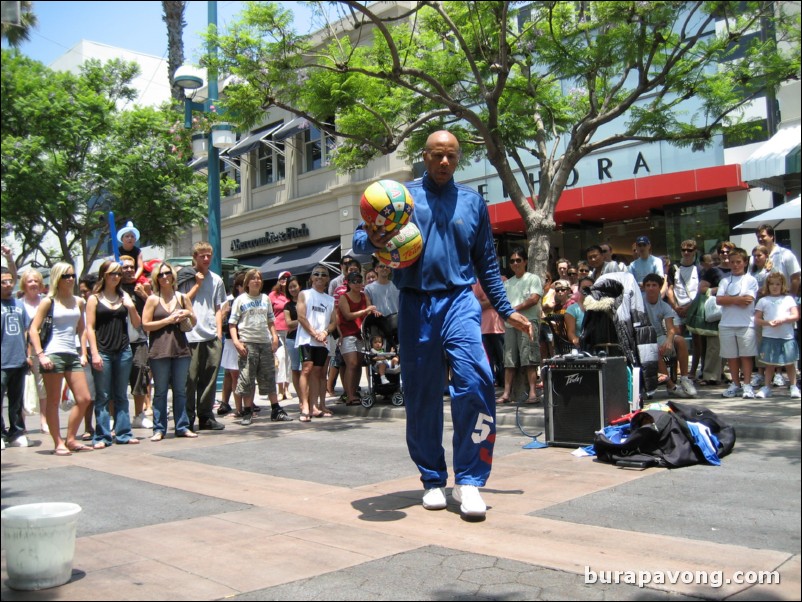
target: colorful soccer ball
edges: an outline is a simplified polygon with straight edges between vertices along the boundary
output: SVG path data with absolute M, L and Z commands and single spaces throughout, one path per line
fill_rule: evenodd
M 411 222 L 400 228 L 399 233 L 389 241 L 386 246 L 386 250 L 376 252 L 375 254 L 380 262 L 393 268 L 405 268 L 415 263 L 420 256 L 423 248 L 423 240 L 418 227 Z
M 362 218 L 366 223 L 376 228 L 383 227 L 387 232 L 407 223 L 414 209 L 414 202 L 409 192 L 403 184 L 392 180 L 381 180 L 370 185 L 363 194 L 360 201 L 360 210 Z

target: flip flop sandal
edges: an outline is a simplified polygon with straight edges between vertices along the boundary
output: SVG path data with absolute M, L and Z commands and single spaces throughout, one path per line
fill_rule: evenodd
M 82 444 L 81 444 L 68 448 L 71 452 L 75 453 L 87 451 L 94 451 L 94 447 Z
M 299 419 L 300 422 L 304 423 L 308 423 L 312 421 L 312 416 L 308 414 L 304 413 L 301 413 Z
M 72 454 L 72 452 L 68 449 L 56 449 L 52 451 L 53 455 L 64 457 L 73 455 Z

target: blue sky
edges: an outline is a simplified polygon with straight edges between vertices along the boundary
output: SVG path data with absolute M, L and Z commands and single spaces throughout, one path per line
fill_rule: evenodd
M 73 1 L 36 1 L 32 4 L 40 25 L 32 31 L 30 42 L 25 43 L 19 48 L 25 55 L 49 65 L 82 39 L 120 47 L 166 58 L 167 46 L 166 26 L 162 20 L 161 1 L 107 1 L 95 2 Z M 207 2 L 200 0 L 188 1 L 185 18 L 188 23 L 184 30 L 185 55 L 188 62 L 196 62 L 201 53 L 203 43 L 201 35 L 206 30 L 207 18 Z M 236 19 L 245 3 L 238 1 L 218 1 L 218 25 L 221 29 Z M 310 20 L 306 9 L 297 2 L 282 2 L 292 8 L 296 15 L 295 24 L 308 24 Z

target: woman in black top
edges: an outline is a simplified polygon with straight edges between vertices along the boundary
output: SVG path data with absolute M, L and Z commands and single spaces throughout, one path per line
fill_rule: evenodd
M 87 302 L 86 315 L 87 334 L 91 353 L 91 361 L 96 393 L 94 408 L 96 425 L 93 442 L 95 449 L 104 449 L 112 444 L 109 403 L 113 401 L 115 439 L 118 444 L 139 443 L 138 439 L 132 437 L 127 390 L 129 377 L 133 359 L 128 336 L 128 319 L 136 329 L 142 323 L 133 301 L 121 288 L 122 272 L 120 263 L 107 259 L 98 270 L 98 280 Z
M 296 338 L 298 326 L 297 302 L 301 287 L 297 277 L 291 276 L 287 282 L 287 294 L 290 300 L 284 306 L 284 316 L 287 327 L 286 342 L 286 348 L 291 370 L 293 385 L 297 395 L 299 395 L 300 387 L 301 366 L 300 355 L 299 351 L 296 347 Z

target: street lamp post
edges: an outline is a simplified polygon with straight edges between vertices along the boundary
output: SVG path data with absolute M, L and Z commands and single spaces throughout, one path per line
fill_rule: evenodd
M 214 130 L 208 133 L 208 164 L 207 168 L 208 180 L 208 238 L 213 250 L 213 255 L 210 270 L 222 276 L 222 256 L 219 149 L 230 147 L 234 139 L 227 139 L 223 143 L 215 141 Z M 203 113 L 212 113 L 218 98 L 218 78 L 214 62 L 217 56 L 217 44 L 211 39 L 208 46 L 208 54 L 212 59 L 208 72 L 208 98 L 202 103 L 193 102 L 190 98 L 185 99 L 185 128 L 190 129 L 192 125 L 192 113 L 196 111 Z M 203 86 L 203 79 L 183 66 L 175 71 L 174 80 L 177 85 L 185 90 L 194 90 Z M 217 1 L 208 1 L 208 25 L 217 28 Z

